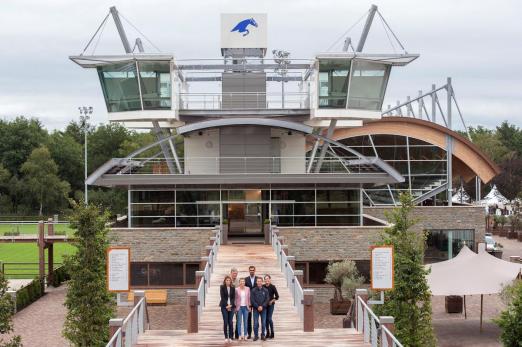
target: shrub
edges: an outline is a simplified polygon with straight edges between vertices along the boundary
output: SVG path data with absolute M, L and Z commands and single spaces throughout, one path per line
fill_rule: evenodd
M 19 236 L 20 234 L 20 232 L 18 231 L 6 231 L 8 232 L 4 232 L 4 236 Z
M 325 278 L 325 283 L 331 284 L 335 287 L 334 298 L 335 301 L 344 301 L 344 299 L 352 299 L 355 294 L 355 290 L 364 283 L 364 277 L 359 274 L 354 261 L 347 259 L 340 262 L 330 262 L 327 268 L 327 274 Z
M 4 334 L 12 333 L 13 329 L 12 321 L 13 309 L 13 305 L 15 304 L 9 294 L 7 294 L 7 281 L 2 272 L 0 270 L 0 346 L 12 347 L 16 347 L 21 346 L 21 340 L 20 336 L 12 336 L 10 340 L 4 341 L 3 336 L 5 336 Z
M 505 310 L 501 312 L 500 316 L 493 321 L 502 329 L 500 339 L 504 346 L 511 347 L 521 346 L 519 345 L 522 340 L 522 280 L 515 280 L 512 285 L 505 287 L 501 296 L 503 300 L 507 305 Z
M 70 278 L 65 266 L 60 266 L 54 270 L 53 278 L 51 284 L 54 287 L 59 287 L 64 281 L 68 281 Z

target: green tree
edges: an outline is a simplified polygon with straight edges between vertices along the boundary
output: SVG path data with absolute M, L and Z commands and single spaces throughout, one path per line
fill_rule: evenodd
M 502 329 L 500 339 L 505 347 L 518 347 L 522 346 L 522 280 L 515 280 L 513 284 L 504 289 L 502 295 L 503 300 L 507 305 L 506 309 L 501 312 L 500 316 L 493 321 Z
M 484 153 L 496 163 L 499 164 L 505 159 L 509 152 L 509 150 L 504 144 L 499 137 L 495 130 L 488 129 L 481 126 L 476 127 L 478 128 L 469 127 L 469 132 L 473 143 L 479 147 Z
M 10 295 L 7 294 L 7 287 L 8 283 L 2 272 L 0 271 L 0 347 L 14 347 L 21 346 L 21 340 L 20 336 L 13 336 L 10 341 L 4 341 L 1 337 L 1 335 L 9 333 L 13 331 L 12 319 L 13 311 L 13 302 Z
M 96 205 L 91 204 L 87 206 L 83 204 L 73 203 L 73 212 L 71 218 L 71 223 L 77 242 L 77 252 L 66 259 L 65 264 L 71 277 L 68 283 L 68 290 L 65 302 L 67 313 L 63 331 L 63 335 L 75 346 L 82 347 L 86 346 L 91 347 L 104 346 L 108 341 L 108 323 L 114 312 L 114 301 L 106 286 L 106 257 L 105 253 L 108 246 L 108 230 L 107 226 L 108 214 L 102 213 Z
M 41 145 L 45 140 L 47 133 L 42 127 L 41 123 L 36 119 L 28 119 L 24 117 L 18 117 L 11 121 L 0 121 L 0 162 L 14 175 L 18 175 L 20 171 L 21 166 L 27 159 L 33 150 Z
M 509 124 L 506 120 L 501 125 L 496 128 L 497 134 L 501 142 L 511 151 L 515 152 L 518 156 L 522 156 L 522 130 L 513 124 Z
M 11 178 L 11 176 L 8 170 L 4 168 L 2 164 L 0 162 L 0 211 L 7 211 L 11 210 L 11 201 L 9 193 L 9 182 Z
M 432 312 L 431 305 L 431 295 L 426 277 L 428 273 L 423 264 L 424 252 L 425 234 L 416 232 L 411 227 L 417 222 L 411 218 L 411 213 L 414 207 L 412 195 L 408 193 L 400 195 L 400 206 L 392 210 L 387 216 L 392 226 L 386 229 L 382 235 L 382 244 L 394 246 L 394 289 L 385 293 L 385 303 L 377 308 L 378 314 L 393 316 L 395 320 L 395 335 L 404 346 L 413 347 L 425 347 L 436 346 L 436 340 L 432 325 L 431 316 Z
M 129 138 L 130 132 L 126 128 L 119 124 L 115 123 L 105 125 L 101 125 L 93 132 L 88 136 L 88 163 L 89 173 L 114 157 L 120 156 L 120 149 L 123 143 Z
M 69 182 L 73 191 L 83 189 L 84 179 L 83 146 L 76 141 L 74 137 L 66 133 L 55 131 L 49 137 L 47 145 L 51 154 L 52 159 L 57 163 L 59 163 L 58 170 L 58 174 L 61 179 Z
M 69 183 L 61 180 L 57 177 L 58 169 L 56 164 L 52 159 L 49 150 L 43 146 L 33 150 L 33 151 L 26 162 L 22 166 L 21 170 L 24 175 L 24 182 L 32 193 L 39 206 L 39 215 L 43 214 L 44 205 L 53 205 L 47 207 L 52 207 L 63 206 L 67 199 L 67 195 L 70 189 Z

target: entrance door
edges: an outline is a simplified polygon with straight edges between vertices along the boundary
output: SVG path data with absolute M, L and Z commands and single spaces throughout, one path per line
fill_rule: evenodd
M 233 203 L 225 204 L 228 217 L 228 236 L 262 236 L 263 234 L 262 203 L 251 203 L 242 202 L 238 203 Z

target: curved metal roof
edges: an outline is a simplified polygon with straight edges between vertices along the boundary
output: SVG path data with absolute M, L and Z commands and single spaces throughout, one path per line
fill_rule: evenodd
M 307 134 L 312 134 L 313 128 L 304 124 L 287 121 L 264 118 L 226 118 L 224 119 L 220 119 L 205 121 L 194 123 L 177 128 L 177 133 L 182 135 L 190 132 L 212 128 L 227 126 L 254 125 L 274 127 L 297 131 Z

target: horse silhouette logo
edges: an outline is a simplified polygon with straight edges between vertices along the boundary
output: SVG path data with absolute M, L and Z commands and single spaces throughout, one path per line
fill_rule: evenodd
M 255 27 L 258 27 L 258 25 L 254 19 L 255 18 L 248 18 L 250 19 L 245 19 L 239 22 L 231 31 L 232 32 L 236 31 L 239 33 L 244 34 L 241 36 L 246 36 L 251 32 L 248 30 L 248 26 L 251 25 Z

